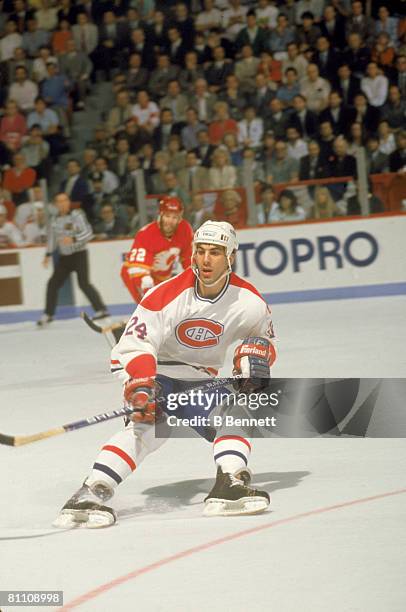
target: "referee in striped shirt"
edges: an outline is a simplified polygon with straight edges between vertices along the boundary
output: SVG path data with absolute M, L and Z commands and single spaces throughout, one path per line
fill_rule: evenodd
M 52 322 L 57 304 L 58 291 L 72 272 L 76 272 L 79 286 L 91 304 L 95 312 L 94 318 L 101 318 L 109 314 L 99 293 L 89 281 L 87 242 L 93 238 L 93 232 L 83 211 L 79 209 L 71 209 L 71 201 L 66 193 L 60 193 L 55 198 L 55 204 L 58 210 L 58 215 L 51 219 L 48 233 L 47 250 L 43 264 L 46 268 L 55 249 L 59 250 L 59 257 L 52 276 L 48 281 L 46 293 L 46 304 L 45 311 L 37 325 L 42 326 Z

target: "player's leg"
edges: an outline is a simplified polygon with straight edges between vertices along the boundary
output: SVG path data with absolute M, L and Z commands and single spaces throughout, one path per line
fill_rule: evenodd
M 268 492 L 255 489 L 250 486 L 251 478 L 251 472 L 248 467 L 251 450 L 251 443 L 245 430 L 240 427 L 222 427 L 218 430 L 213 445 L 213 456 L 217 469 L 216 482 L 205 500 L 205 515 L 209 516 L 218 515 L 225 515 L 253 514 L 265 511 L 271 502 Z M 233 406 L 225 410 L 220 409 L 224 421 L 226 414 L 231 414 L 236 418 L 244 418 L 243 409 L 238 406 Z
M 147 455 L 155 451 L 166 441 L 167 437 L 155 438 L 155 425 L 129 422 L 123 431 L 118 432 L 104 444 L 96 458 L 91 469 L 82 486 L 65 504 L 55 522 L 54 526 L 64 528 L 79 525 L 89 528 L 107 527 L 115 523 L 117 519 L 116 514 L 110 503 L 116 488 L 131 474 L 137 469 Z
M 223 426 L 216 430 L 212 425 L 191 427 L 197 434 L 209 441 L 213 441 L 213 451 L 214 459 L 217 469 L 217 475 L 215 485 L 205 500 L 205 512 L 206 516 L 219 515 L 229 515 L 252 514 L 262 512 L 269 506 L 270 498 L 266 491 L 261 491 L 250 487 L 251 474 L 248 465 L 251 449 L 251 444 L 244 428 Z M 222 424 L 226 422 L 224 417 L 229 413 L 237 419 L 246 416 L 242 407 L 226 403 L 217 407 L 213 404 L 210 389 L 197 399 L 196 393 L 189 405 L 186 401 L 180 405 L 171 407 L 170 414 L 180 418 L 200 417 L 196 421 L 206 423 L 204 418 L 209 418 L 213 425 L 216 421 L 210 417 L 222 415 Z M 192 387 L 196 387 L 196 382 L 179 381 L 172 386 L 172 391 L 192 394 Z M 222 386 L 216 389 L 216 397 L 234 396 L 233 384 L 225 382 Z
M 72 254 L 74 269 L 77 274 L 79 288 L 85 295 L 91 304 L 95 312 L 97 318 L 108 316 L 107 309 L 99 293 L 89 281 L 88 252 L 85 250 Z
M 71 268 L 69 264 L 69 256 L 60 256 L 56 264 L 52 275 L 47 284 L 46 293 L 46 304 L 44 314 L 37 323 L 38 326 L 43 326 L 52 321 L 56 308 L 59 289 L 63 286 L 71 271 Z

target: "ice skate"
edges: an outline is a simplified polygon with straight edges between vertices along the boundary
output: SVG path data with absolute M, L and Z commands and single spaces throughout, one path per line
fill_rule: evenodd
M 39 327 L 45 327 L 51 323 L 52 323 L 53 319 L 54 318 L 48 315 L 44 314 L 43 314 L 40 319 L 36 322 L 36 325 Z
M 251 472 L 247 469 L 241 470 L 235 474 L 224 473 L 220 467 L 217 469 L 217 477 L 213 488 L 205 500 L 204 516 L 226 516 L 252 514 L 260 513 L 266 510 L 270 503 L 270 498 L 268 493 L 264 491 L 254 489 L 249 486 L 251 478 Z
M 113 525 L 116 521 L 116 514 L 112 508 L 103 504 L 113 496 L 113 490 L 105 483 L 97 482 L 90 486 L 83 484 L 81 488 L 69 499 L 63 507 L 53 525 L 58 528 L 70 528 L 74 527 L 97 528 L 107 527 Z

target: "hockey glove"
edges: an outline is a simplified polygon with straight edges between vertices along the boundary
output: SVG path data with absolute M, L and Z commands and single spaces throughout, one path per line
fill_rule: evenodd
M 152 277 L 148 274 L 141 277 L 141 286 L 142 294 L 145 294 L 148 290 L 154 286 L 154 282 Z
M 155 389 L 155 382 L 153 378 L 144 378 L 134 379 L 130 378 L 124 385 L 124 398 L 128 405 L 134 409 L 134 413 L 130 417 L 131 420 L 137 423 L 151 423 L 155 422 L 156 414 Z
M 233 375 L 238 377 L 234 386 L 241 392 L 251 392 L 266 388 L 269 384 L 270 372 L 270 367 L 274 363 L 276 356 L 274 347 L 268 339 L 261 337 L 249 337 L 240 345 L 235 349 L 233 363 L 234 364 Z

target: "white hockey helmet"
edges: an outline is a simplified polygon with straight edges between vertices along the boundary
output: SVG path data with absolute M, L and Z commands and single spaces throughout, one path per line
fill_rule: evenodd
M 196 276 L 205 286 L 210 287 L 216 284 L 223 278 L 232 272 L 232 267 L 230 257 L 238 248 L 238 243 L 236 233 L 233 227 L 230 223 L 213 221 L 209 220 L 204 223 L 201 227 L 196 230 L 193 240 L 192 269 Z M 227 268 L 220 278 L 211 283 L 207 283 L 200 278 L 199 272 L 196 264 L 194 258 L 198 244 L 209 244 L 224 247 L 227 261 Z
M 213 221 L 209 220 L 204 223 L 201 227 L 196 230 L 193 240 L 193 250 L 195 251 L 197 244 L 202 243 L 207 244 L 211 244 L 225 247 L 227 258 L 235 251 L 238 249 L 238 243 L 236 233 L 233 227 L 230 223 Z

